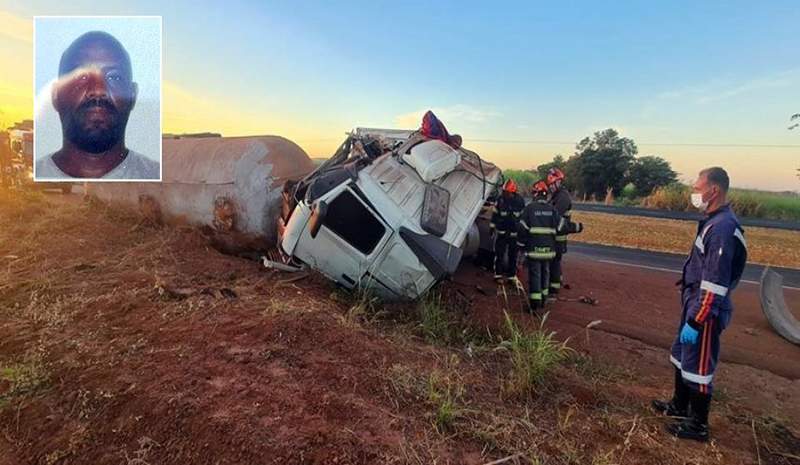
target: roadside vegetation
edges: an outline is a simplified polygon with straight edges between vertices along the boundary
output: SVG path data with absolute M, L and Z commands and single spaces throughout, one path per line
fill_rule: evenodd
M 550 161 L 527 170 L 504 170 L 505 177 L 516 181 L 522 194 L 529 195 L 533 184 L 539 180 L 544 180 L 550 167 L 558 167 L 563 171 L 574 200 L 585 202 L 602 202 L 610 205 L 637 206 L 662 210 L 696 212 L 690 201 L 691 186 L 681 183 L 668 161 L 653 155 L 639 156 L 637 146 L 633 140 L 620 136 L 615 129 L 605 129 L 585 138 L 577 144 L 575 154 L 567 158 L 559 154 Z M 732 207 L 739 217 L 747 217 L 780 220 L 800 221 L 800 195 L 796 192 L 773 192 L 732 188 L 729 194 Z
M 573 214 L 574 220 L 584 223 L 584 232 L 569 237 L 571 241 L 582 242 L 681 254 L 687 254 L 696 232 L 696 223 L 688 221 L 620 215 L 580 211 Z M 744 227 L 748 248 L 748 262 L 766 265 L 793 268 L 800 268 L 800 231 L 779 230 L 753 227 Z
M 732 188 L 729 193 L 729 200 L 732 208 L 737 215 L 741 217 L 763 218 L 768 219 L 796 221 L 800 220 L 800 195 L 793 193 L 781 193 Z M 636 205 L 663 210 L 693 212 L 697 211 L 690 202 L 691 186 L 679 184 L 674 184 L 669 186 L 657 188 L 651 195 L 641 198 L 631 196 L 625 191 L 620 199 L 623 204 Z

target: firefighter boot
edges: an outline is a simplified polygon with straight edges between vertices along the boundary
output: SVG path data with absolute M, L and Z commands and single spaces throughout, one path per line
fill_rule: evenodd
M 689 417 L 681 422 L 673 424 L 668 426 L 668 431 L 673 435 L 681 439 L 690 439 L 702 442 L 708 442 L 710 433 L 708 422 L 708 418 L 711 398 L 711 394 L 704 394 L 697 392 L 692 392 L 691 397 L 691 413 Z
M 665 401 L 657 399 L 652 402 L 653 408 L 658 412 L 670 417 L 686 418 L 688 415 L 690 396 L 690 389 L 683 380 L 680 370 L 675 366 L 674 392 L 673 397 L 670 401 Z

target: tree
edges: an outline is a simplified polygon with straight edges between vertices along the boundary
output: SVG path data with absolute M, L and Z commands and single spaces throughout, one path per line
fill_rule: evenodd
M 562 169 L 565 164 L 565 159 L 560 153 L 554 156 L 552 161 L 536 166 L 536 173 L 540 180 L 544 180 L 546 178 L 548 171 L 552 168 L 556 167 Z
M 596 133 L 591 137 L 586 137 L 576 145 L 576 154 L 567 161 L 565 175 L 569 184 L 584 194 L 598 198 L 606 195 L 606 191 L 610 188 L 618 196 L 626 184 L 626 176 L 638 150 L 633 140 L 619 136 L 616 130 L 610 128 Z
M 655 156 L 644 156 L 634 160 L 629 169 L 628 176 L 628 181 L 634 185 L 636 196 L 645 196 L 650 194 L 655 188 L 665 186 L 677 182 L 677 173 L 671 167 L 670 163 L 662 158 Z

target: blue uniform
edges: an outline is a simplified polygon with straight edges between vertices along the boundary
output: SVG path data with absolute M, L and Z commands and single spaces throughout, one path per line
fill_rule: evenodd
M 683 268 L 682 287 L 682 314 L 678 336 L 686 323 L 699 332 L 697 342 L 693 344 L 681 344 L 679 335 L 671 347 L 671 361 L 681 372 L 682 378 L 690 388 L 704 394 L 712 394 L 713 376 L 719 355 L 721 333 L 730 323 L 733 310 L 731 295 L 742 275 L 747 257 L 746 243 L 743 229 L 735 215 L 727 205 L 710 214 L 699 223 L 697 234 L 690 254 Z

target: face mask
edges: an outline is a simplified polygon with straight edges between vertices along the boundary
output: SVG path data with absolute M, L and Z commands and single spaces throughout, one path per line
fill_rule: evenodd
M 691 193 L 691 199 L 693 206 L 702 212 L 706 211 L 709 204 L 709 200 L 704 202 L 702 198 L 704 194 L 700 193 Z

